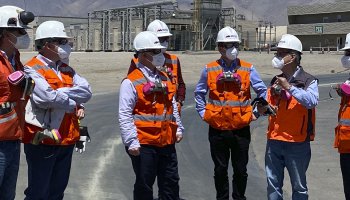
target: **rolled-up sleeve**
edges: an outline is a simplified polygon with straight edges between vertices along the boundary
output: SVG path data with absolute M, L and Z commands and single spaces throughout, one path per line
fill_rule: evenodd
M 267 88 L 265 84 L 262 80 L 259 74 L 253 65 L 251 68 L 250 75 L 250 79 L 251 85 L 253 89 L 257 95 L 257 97 L 263 97 L 265 100 L 267 97 Z
M 66 93 L 61 91 L 55 90 L 51 87 L 43 76 L 37 72 L 32 68 L 25 66 L 24 70 L 28 76 L 29 76 L 33 79 L 35 84 L 32 95 L 32 99 L 37 106 L 44 109 L 53 108 L 61 109 L 66 111 L 69 112 L 73 112 L 77 105 L 75 101 L 69 97 Z
M 131 149 L 133 148 L 140 147 L 140 145 L 139 141 L 137 137 L 137 132 L 133 116 L 133 111 L 135 107 L 137 99 L 137 93 L 135 88 L 129 79 L 125 79 L 121 84 L 119 94 L 119 106 L 118 117 L 121 136 L 123 144 Z
M 173 114 L 175 118 L 176 122 L 178 126 L 177 131 L 177 133 L 179 133 L 183 134 L 184 132 L 184 128 L 179 114 L 178 109 L 177 103 L 175 98 L 174 96 L 172 101 L 173 107 Z
M 318 80 L 316 79 L 312 81 L 306 90 L 305 90 L 302 88 L 298 88 L 294 86 L 291 87 L 289 91 L 297 100 L 300 103 L 308 109 L 311 109 L 315 107 L 318 103 L 319 98 L 318 85 Z
M 201 118 L 203 119 L 205 111 L 206 104 L 206 100 L 205 97 L 208 91 L 207 78 L 207 69 L 205 66 L 204 69 L 203 69 L 199 80 L 197 84 L 194 92 L 194 96 L 196 104 L 196 109 Z

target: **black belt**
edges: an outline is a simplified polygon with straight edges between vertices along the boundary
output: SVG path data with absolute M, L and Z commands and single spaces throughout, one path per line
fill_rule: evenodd
M 13 110 L 12 109 L 11 107 L 7 108 L 0 108 L 0 115 L 4 115 L 9 113 Z

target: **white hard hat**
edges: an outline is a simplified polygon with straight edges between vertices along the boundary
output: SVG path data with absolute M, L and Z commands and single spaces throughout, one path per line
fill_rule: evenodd
M 350 49 L 350 34 L 349 32 L 346 36 L 346 39 L 344 48 L 340 49 L 342 50 L 346 50 Z
M 14 6 L 1 6 L 0 9 L 0 28 L 29 28 L 27 25 L 34 20 L 34 14 L 30 12 L 25 11 L 22 9 L 18 7 Z
M 58 21 L 45 21 L 39 25 L 36 31 L 35 40 L 38 40 L 48 38 L 71 38 L 67 36 L 63 23 Z
M 227 26 L 223 28 L 218 32 L 218 34 L 216 42 L 240 42 L 239 36 L 238 35 L 236 31 L 232 28 L 228 26 Z
M 161 46 L 159 40 L 155 33 L 150 31 L 143 31 L 136 35 L 133 42 L 134 47 L 137 51 L 141 50 L 154 49 L 164 49 L 167 47 Z
M 281 48 L 295 50 L 301 53 L 302 53 L 302 44 L 300 40 L 295 36 L 290 34 L 284 34 L 279 42 L 277 46 L 277 48 Z
M 157 36 L 157 37 L 161 37 L 172 36 L 172 35 L 169 30 L 167 25 L 162 21 L 158 20 L 155 20 L 153 21 L 148 25 L 147 30 L 148 31 L 154 32 Z

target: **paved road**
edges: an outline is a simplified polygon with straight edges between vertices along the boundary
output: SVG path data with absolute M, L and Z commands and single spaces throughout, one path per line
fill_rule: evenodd
M 87 152 L 81 155 L 74 153 L 71 179 L 65 195 L 65 199 L 72 200 L 89 199 L 87 200 L 104 199 L 127 200 L 132 199 L 132 192 L 134 177 L 131 167 L 131 163 L 125 152 L 119 136 L 119 130 L 116 117 L 118 101 L 116 93 L 96 95 L 87 105 L 87 116 L 83 123 L 87 124 L 92 137 L 92 141 L 87 148 Z M 336 77 L 330 76 L 320 76 L 320 101 L 317 111 L 317 135 L 316 140 L 312 145 L 312 158 L 308 173 L 308 177 L 311 199 L 322 200 L 343 200 L 341 177 L 339 166 L 339 156 L 332 147 L 333 137 L 339 98 L 332 101 L 328 98 L 329 84 L 346 79 L 347 75 L 341 74 Z M 194 108 L 193 93 L 193 84 L 188 89 L 187 100 L 183 112 L 183 120 L 186 131 L 185 139 L 177 146 L 179 163 L 181 195 L 185 200 L 215 200 L 215 191 L 213 183 L 213 165 L 210 157 L 209 144 L 207 138 L 207 125 L 199 119 Z M 252 136 L 252 142 L 250 150 L 249 175 L 247 194 L 248 199 L 255 200 L 266 200 L 266 183 L 264 169 L 265 133 L 267 122 L 263 118 L 251 124 Z M 17 199 L 23 199 L 23 191 L 26 185 L 26 166 L 25 157 L 22 153 L 21 166 L 17 191 Z M 290 184 L 286 179 L 285 188 L 286 199 L 290 199 Z

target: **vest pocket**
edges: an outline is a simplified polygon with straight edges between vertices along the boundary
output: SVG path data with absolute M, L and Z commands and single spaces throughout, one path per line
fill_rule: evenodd
M 0 135 L 0 139 L 6 139 L 4 140 L 15 139 L 19 139 L 21 136 L 21 132 L 19 120 L 15 111 L 15 109 L 12 109 L 12 111 L 6 114 L 2 115 L 0 115 L 0 128 L 1 130 Z
M 346 126 L 338 125 L 335 129 L 335 138 L 334 147 L 337 148 L 338 148 L 339 152 L 350 153 L 350 127 Z

